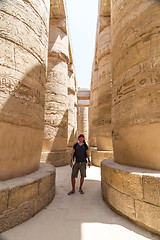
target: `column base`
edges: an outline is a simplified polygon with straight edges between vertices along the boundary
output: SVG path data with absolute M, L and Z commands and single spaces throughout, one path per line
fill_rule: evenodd
M 16 178 L 0 182 L 1 187 L 0 190 L 0 233 L 1 233 L 26 221 L 31 218 L 42 209 L 46 206 L 53 200 L 55 193 L 55 167 L 49 164 L 41 163 L 39 170 L 31 174 L 27 175 L 23 177 Z
M 56 167 L 64 166 L 69 164 L 70 163 L 71 155 L 71 150 L 68 150 L 64 151 L 59 151 L 55 152 L 57 151 L 51 152 L 42 152 L 41 155 L 41 161 L 44 162 L 54 165 Z
M 117 164 L 112 159 L 108 159 L 103 161 L 101 165 L 101 174 L 102 182 L 101 180 L 102 191 L 102 195 L 105 202 L 115 211 L 133 221 L 137 224 L 154 233 L 160 234 L 160 195 L 159 191 L 160 177 L 160 173 L 157 171 L 141 168 L 137 168 L 129 166 Z
M 91 158 L 92 164 L 99 167 L 101 166 L 101 162 L 105 159 L 109 159 L 113 158 L 113 151 L 92 151 L 91 154 Z
M 94 151 L 98 150 L 97 149 L 97 147 L 90 147 L 88 148 L 89 152 L 89 156 L 91 156 L 91 152 Z

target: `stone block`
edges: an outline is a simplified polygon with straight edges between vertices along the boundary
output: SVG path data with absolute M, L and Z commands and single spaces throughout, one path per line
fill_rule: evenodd
M 25 221 L 26 221 L 34 215 L 34 211 L 35 207 L 34 201 L 30 201 L 22 204 L 15 209 L 16 208 L 13 208 L 5 212 L 1 215 L 0 216 L 0 233 L 5 231 L 15 226 L 20 224 Z
M 41 163 L 39 170 L 33 173 L 20 178 L 18 178 L 6 181 L 2 185 L 0 189 L 0 233 L 7 230 L 22 223 L 32 217 L 38 212 L 50 203 L 53 199 L 55 195 L 55 167 L 49 164 Z M 7 196 L 9 193 L 9 205 Z M 38 190 L 38 185 L 39 187 L 39 193 Z
M 3 211 L 7 210 L 8 200 L 8 189 L 6 190 L 0 190 L 0 215 Z
M 108 184 L 106 183 L 102 180 L 101 182 L 101 186 L 102 194 L 103 198 L 106 203 L 108 202 Z
M 154 175 L 156 176 L 150 175 L 143 175 L 143 187 L 144 197 L 144 201 L 155 205 L 160 206 L 160 174 L 156 175 L 158 176 Z
M 101 162 L 105 159 L 108 159 L 113 158 L 113 151 L 92 151 L 91 155 L 92 157 L 92 161 L 93 165 L 100 166 L 101 166 Z
M 123 172 L 121 170 L 109 167 L 107 167 L 107 166 L 103 164 L 103 162 L 102 163 L 102 168 L 101 166 L 102 172 L 102 179 L 108 184 L 114 188 L 122 192 L 123 192 Z M 107 164 L 107 162 L 105 159 L 104 162 L 106 162 Z
M 49 152 L 42 152 L 41 157 L 41 161 L 46 162 L 55 166 L 56 167 L 68 165 L 70 163 L 71 155 L 71 151 L 69 150 L 65 151 L 61 151 Z
M 146 227 L 150 230 L 151 229 L 155 232 L 160 234 L 160 207 L 144 202 L 142 202 L 138 200 L 135 201 L 135 202 L 136 220 L 143 224 Z
M 23 185 L 19 187 L 11 189 L 9 192 L 9 200 L 8 207 L 11 208 L 16 208 L 21 204 L 25 202 L 29 201 L 37 196 L 38 196 L 38 181 L 36 181 L 27 185 Z
M 35 199 L 34 204 L 35 209 L 34 207 L 34 209 L 35 213 L 39 212 L 39 211 L 49 204 L 53 199 L 55 195 L 55 186 L 53 186 L 49 191 L 44 194 L 40 195 Z
M 39 185 L 39 195 L 41 195 L 47 193 L 53 186 L 54 181 L 55 183 L 55 174 L 51 174 L 53 175 L 46 176 L 46 177 L 41 179 Z
M 127 172 L 125 170 L 123 173 L 123 192 L 128 195 L 133 197 L 135 199 L 139 199 L 139 200 L 143 199 L 143 195 L 142 180 L 142 174 L 136 174 L 131 172 Z
M 114 207 L 117 211 L 130 218 L 134 220 L 135 220 L 135 214 L 134 203 L 134 199 L 131 197 L 125 194 L 120 192 L 113 188 L 109 186 L 108 187 L 108 201 L 110 205 Z

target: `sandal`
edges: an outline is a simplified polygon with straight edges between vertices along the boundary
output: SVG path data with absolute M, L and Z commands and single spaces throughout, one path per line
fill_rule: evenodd
M 84 194 L 83 190 L 79 190 L 80 194 Z
M 68 195 L 71 195 L 75 193 L 75 191 L 71 190 L 73 191 L 68 192 Z

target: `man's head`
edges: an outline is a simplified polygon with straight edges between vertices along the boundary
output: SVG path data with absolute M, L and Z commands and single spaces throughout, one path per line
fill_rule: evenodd
M 83 136 L 85 135 L 81 134 L 78 136 L 78 140 L 81 142 L 83 142 L 85 137 Z

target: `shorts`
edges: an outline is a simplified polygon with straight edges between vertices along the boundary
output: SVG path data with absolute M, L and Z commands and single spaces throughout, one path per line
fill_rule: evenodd
M 85 178 L 86 176 L 86 162 L 76 162 L 73 167 L 72 169 L 72 173 L 71 177 L 73 178 L 77 178 L 79 170 L 80 170 L 81 176 L 81 177 Z

